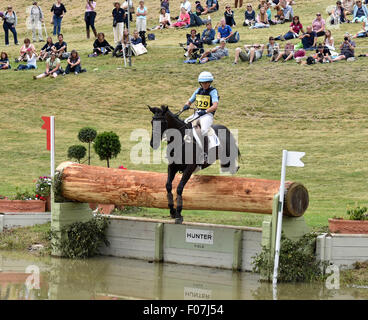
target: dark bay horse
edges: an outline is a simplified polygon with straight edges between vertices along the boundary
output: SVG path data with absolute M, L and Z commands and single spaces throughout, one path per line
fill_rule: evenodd
M 220 141 L 220 145 L 209 149 L 208 152 L 208 160 L 203 163 L 199 156 L 202 152 L 192 134 L 192 123 L 186 123 L 179 118 L 179 114 L 173 114 L 166 105 L 159 108 L 148 107 L 153 114 L 152 122 L 152 133 L 150 145 L 154 149 L 159 148 L 162 140 L 166 136 L 167 141 L 168 175 L 166 186 L 167 192 L 168 206 L 170 210 L 170 216 L 175 219 L 175 223 L 180 224 L 183 220 L 181 213 L 183 207 L 182 194 L 185 186 L 191 176 L 196 170 L 205 168 L 216 162 L 219 158 L 222 171 L 234 174 L 238 171 L 237 161 L 240 156 L 240 152 L 237 146 L 236 141 L 229 129 L 221 125 L 213 125 L 212 127 Z M 174 201 L 172 191 L 172 183 L 177 172 L 182 172 L 183 174 L 177 189 L 177 205 L 175 210 L 174 206 Z

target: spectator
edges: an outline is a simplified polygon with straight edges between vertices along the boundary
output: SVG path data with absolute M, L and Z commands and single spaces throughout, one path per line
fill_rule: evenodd
M 140 43 L 142 43 L 142 39 L 139 36 L 139 34 L 137 30 L 134 30 L 133 35 L 133 37 L 131 37 L 131 43 L 132 45 L 136 45 Z
M 97 37 L 97 32 L 95 26 L 96 10 L 95 12 L 96 6 L 96 2 L 91 0 L 86 0 L 85 14 L 85 18 L 87 39 L 91 38 L 90 37 L 90 28 L 91 28 L 95 36 L 96 39 Z
M 53 22 L 54 26 L 53 31 L 53 35 L 59 35 L 61 31 L 61 23 L 65 13 L 67 12 L 65 7 L 63 3 L 61 3 L 61 0 L 56 0 L 58 1 L 54 4 L 53 5 L 51 9 L 51 12 L 53 12 Z
M 219 60 L 223 57 L 229 56 L 228 49 L 224 46 L 226 46 L 226 40 L 224 39 L 220 39 L 220 45 L 214 48 L 203 53 L 199 60 L 199 63 L 205 63 L 209 61 Z
M 323 44 L 318 44 L 316 51 L 316 55 L 315 56 L 316 62 L 322 63 L 326 63 L 333 62 L 331 58 L 331 54 L 328 48 L 322 45 Z
M 200 1 L 195 1 L 196 9 L 196 15 L 199 16 L 201 15 L 204 10 L 203 6 L 201 5 Z
M 14 41 L 15 45 L 18 45 L 17 34 L 16 28 L 17 22 L 17 16 L 15 11 L 13 11 L 12 7 L 8 5 L 7 10 L 8 11 L 3 14 L 2 19 L 4 20 L 3 24 L 3 28 L 5 33 L 5 45 L 8 46 L 9 44 L 9 30 L 13 33 Z
M 39 60 L 42 61 L 43 61 L 50 56 L 50 54 L 54 45 L 51 37 L 48 37 L 45 44 L 41 49 L 39 56 Z
M 332 10 L 331 15 L 330 23 L 335 25 L 338 24 L 348 22 L 346 15 L 347 10 L 343 7 L 341 2 L 340 0 L 336 2 L 336 5 L 334 9 Z
M 56 55 L 53 51 L 50 56 L 46 61 L 46 68 L 45 72 L 37 76 L 33 76 L 33 79 L 38 79 L 50 76 L 53 78 L 56 78 L 59 74 L 63 74 L 63 71 L 61 67 L 60 59 L 56 57 Z
M 316 32 L 313 31 L 311 26 L 308 26 L 306 32 L 307 33 L 302 33 L 304 34 L 298 37 L 302 40 L 303 48 L 306 50 L 315 50 L 316 48 L 317 36 Z
M 201 39 L 200 38 L 200 34 L 194 29 L 192 29 L 190 34 L 187 34 L 187 47 L 185 48 L 187 51 L 184 55 L 185 57 L 189 57 L 190 58 L 193 53 L 196 49 L 200 49 L 203 48 L 203 43 Z
M 267 45 L 267 56 L 271 58 L 270 60 L 271 62 L 277 58 L 279 54 L 279 48 L 280 50 L 278 43 L 276 43 L 274 38 L 272 36 L 270 37 L 269 38 L 269 42 Z
M 280 58 L 283 58 L 283 62 L 289 61 L 289 60 L 293 59 L 294 53 L 294 45 L 289 41 L 288 41 L 285 46 L 283 52 L 280 52 L 277 58 L 272 61 L 274 62 L 278 62 Z
M 243 0 L 235 0 L 234 7 L 237 8 L 238 6 L 238 2 L 239 4 L 239 8 L 241 8 L 243 4 Z
M 24 61 L 28 61 L 26 65 L 22 64 L 18 65 L 18 66 L 14 71 L 22 70 L 37 69 L 37 65 L 36 60 L 37 62 L 37 56 L 35 52 L 30 48 L 28 48 L 26 54 Z
M 224 39 L 226 42 L 233 34 L 233 32 L 230 26 L 226 25 L 226 21 L 224 17 L 220 21 L 220 25 L 218 28 L 218 32 L 217 37 L 218 38 L 213 41 L 213 44 L 219 43 L 220 39 Z
M 257 28 L 255 29 L 262 28 L 266 28 L 270 27 L 268 20 L 268 18 L 265 7 L 261 7 L 260 10 L 259 14 L 257 15 L 256 22 L 253 26 L 250 27 L 250 29 L 252 29 Z
M 262 6 L 263 8 L 266 4 L 266 0 L 259 0 L 260 3 L 258 5 L 258 9 L 261 9 Z
M 27 61 L 27 55 L 28 49 L 32 49 L 30 50 L 34 53 L 36 53 L 36 50 L 33 44 L 30 43 L 30 39 L 26 38 L 24 41 L 24 43 L 20 49 L 20 55 L 18 59 L 15 59 L 16 64 L 17 63 L 23 61 Z
M 317 13 L 316 16 L 315 20 L 312 23 L 312 30 L 317 33 L 317 37 L 324 36 L 325 34 L 325 20 L 322 18 L 321 13 Z
M 202 13 L 202 14 L 206 14 L 216 12 L 218 9 L 218 1 L 216 0 L 206 0 L 206 7 L 205 7 L 203 12 Z
M 53 53 L 55 53 L 57 58 L 63 59 L 67 59 L 68 57 L 67 48 L 67 44 L 63 39 L 63 34 L 59 34 L 58 37 L 58 42 L 55 43 L 51 50 L 52 50 Z
M 287 21 L 292 21 L 292 19 L 294 15 L 293 8 L 289 5 L 287 1 L 280 1 L 280 5 L 283 13 L 284 20 Z
M 181 8 L 184 8 L 188 14 L 191 12 L 191 5 L 189 0 L 181 0 L 180 11 L 181 13 Z
M 39 42 L 43 42 L 42 28 L 42 24 L 44 21 L 44 16 L 42 10 L 38 5 L 36 1 L 34 1 L 32 6 L 30 10 L 30 19 L 32 31 L 32 36 L 33 42 L 36 42 L 36 32 L 37 30 L 39 41 Z
M 342 6 L 344 7 L 346 14 L 346 15 L 353 14 L 354 8 L 355 0 L 342 0 Z
M 251 64 L 256 61 L 262 58 L 263 53 L 264 49 L 264 45 L 262 44 L 256 44 L 252 45 L 244 45 L 245 52 L 243 52 L 241 48 L 236 48 L 235 51 L 235 58 L 233 64 L 237 64 L 240 57 L 241 62 L 242 61 L 247 62 L 248 60 L 249 64 Z
M 272 17 L 271 6 L 269 2 L 267 2 L 264 6 L 265 9 L 267 14 L 268 19 L 268 23 L 271 24 L 276 24 L 272 21 Z
M 104 33 L 99 32 L 101 33 L 98 33 L 97 38 L 94 42 L 93 47 L 93 53 L 88 57 L 95 57 L 102 54 L 105 55 L 109 54 L 108 53 L 113 51 L 115 49 L 106 41 Z
M 113 23 L 113 27 L 114 41 L 116 45 L 121 39 L 123 34 L 124 28 L 124 20 L 126 16 L 125 10 L 120 7 L 120 3 L 118 2 L 114 2 L 114 7 L 115 7 L 112 11 Z
M 333 61 L 333 62 L 341 60 L 347 60 L 351 58 L 354 58 L 355 50 L 355 46 L 356 46 L 354 41 L 350 40 L 350 36 L 347 32 L 344 37 L 344 40 L 340 46 L 340 48 L 341 52 L 339 56 L 331 60 Z
M 284 35 L 280 35 L 274 39 L 277 40 L 283 40 L 281 41 L 297 38 L 299 37 L 300 30 L 303 34 L 304 32 L 303 27 L 299 19 L 299 16 L 294 16 L 293 19 L 292 23 L 290 24 L 290 28 L 288 32 Z
M 125 10 L 126 14 L 124 20 L 125 27 L 128 28 L 128 18 L 131 23 L 133 20 L 132 15 L 133 15 L 135 11 L 134 12 L 133 1 L 131 0 L 129 0 L 129 2 L 128 4 L 128 0 L 126 0 L 122 5 L 121 7 Z M 128 12 L 129 10 L 129 5 L 130 7 L 130 12 Z M 168 0 L 167 0 L 167 4 L 168 2 Z
M 75 75 L 77 75 L 82 72 L 85 72 L 86 70 L 81 68 L 81 60 L 77 51 L 76 50 L 72 50 L 70 56 L 67 61 L 67 66 L 65 71 L 63 74 L 63 75 L 71 73 L 69 72 L 74 72 Z
M 5 52 L 1 52 L 0 57 L 0 70 L 12 69 L 11 68 L 10 64 L 7 53 Z
M 202 42 L 209 45 L 213 43 L 216 33 L 214 29 L 212 27 L 211 21 L 208 21 L 206 24 L 206 30 L 205 28 L 202 34 Z
M 255 11 L 253 9 L 251 4 L 249 2 L 247 5 L 247 8 L 245 12 L 245 20 L 243 24 L 243 26 L 252 26 L 255 22 L 256 17 L 255 16 Z
M 352 37 L 354 38 L 358 38 L 367 37 L 368 31 L 368 23 L 366 19 L 364 22 L 363 20 L 362 26 L 363 24 L 363 29 L 357 33 L 357 34 Z
M 329 50 L 335 50 L 334 41 L 334 37 L 333 39 L 332 34 L 330 30 L 326 30 L 325 34 L 325 38 L 323 43 L 325 47 L 326 46 Z
M 368 11 L 366 6 L 362 4 L 362 2 L 362 1 L 360 0 L 356 1 L 355 7 L 354 5 L 353 18 L 352 22 L 355 23 L 362 22 L 366 20 L 368 16 Z
M 179 18 L 177 22 L 171 25 L 171 28 L 178 27 L 185 27 L 190 25 L 190 17 L 185 8 L 183 7 L 181 7 L 181 13 Z
M 160 29 L 169 28 L 171 24 L 170 18 L 170 14 L 166 12 L 166 10 L 163 6 L 160 10 L 159 23 L 159 25 L 153 28 L 153 30 Z
M 137 8 L 136 17 L 136 27 L 142 40 L 142 44 L 146 47 L 146 35 L 145 37 L 146 29 L 146 21 L 147 9 L 144 5 L 144 1 L 142 0 L 140 0 L 139 3 L 139 7 Z
M 230 5 L 226 5 L 224 14 L 226 25 L 229 25 L 231 27 L 235 26 L 236 24 L 234 17 L 234 11 L 232 10 L 231 9 Z
M 124 55 L 127 56 L 128 54 L 128 48 L 130 44 L 129 32 L 128 29 L 125 29 L 123 33 L 123 36 L 121 40 L 115 48 L 112 55 L 114 57 L 123 57 Z
M 161 8 L 163 8 L 167 11 L 166 12 L 169 16 L 170 19 L 170 13 L 169 4 L 169 0 L 160 0 L 161 4 Z

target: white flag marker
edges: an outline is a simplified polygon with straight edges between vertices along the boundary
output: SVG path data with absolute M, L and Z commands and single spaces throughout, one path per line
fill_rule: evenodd
M 279 194 L 279 206 L 277 222 L 276 239 L 275 249 L 274 266 L 273 280 L 274 294 L 274 299 L 277 299 L 277 290 L 276 292 L 277 283 L 278 269 L 280 249 L 281 236 L 282 226 L 282 219 L 284 200 L 285 186 L 286 166 L 304 167 L 304 163 L 300 160 L 305 154 L 305 152 L 299 152 L 283 150 L 281 173 L 280 189 Z

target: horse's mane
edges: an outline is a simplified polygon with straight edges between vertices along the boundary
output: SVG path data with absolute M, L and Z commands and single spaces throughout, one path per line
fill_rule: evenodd
M 167 105 L 162 105 L 161 107 L 162 111 L 163 109 L 167 108 L 167 110 L 165 114 L 166 119 L 174 121 L 177 125 L 181 127 L 185 125 L 185 123 L 183 119 L 182 119 L 177 115 L 172 112 L 171 111 Z

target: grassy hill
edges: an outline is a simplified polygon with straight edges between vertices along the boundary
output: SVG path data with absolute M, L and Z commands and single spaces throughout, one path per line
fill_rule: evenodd
M 287 63 L 269 63 L 266 57 L 251 66 L 244 63 L 233 66 L 234 49 L 238 46 L 257 42 L 266 44 L 269 36 L 284 33 L 288 30 L 288 24 L 273 26 L 268 29 L 250 30 L 242 25 L 245 7 L 235 10 L 236 29 L 240 32 L 240 43 L 228 45 L 231 57 L 203 65 L 187 65 L 183 63 L 183 51 L 177 44 L 184 41 L 187 30 L 169 30 L 155 31 L 156 40 L 148 43 L 148 54 L 133 59 L 133 68 L 124 68 L 123 60 L 109 57 L 87 58 L 92 49 L 93 39 L 86 40 L 84 21 L 84 1 L 63 1 L 68 11 L 62 23 L 62 32 L 70 50 L 77 49 L 82 57 L 82 65 L 88 73 L 34 81 L 31 77 L 44 71 L 44 63 L 38 63 L 38 70 L 13 72 L 13 70 L 0 72 L 0 194 L 7 195 L 14 193 L 16 187 L 32 189 L 36 177 L 49 173 L 49 156 L 45 144 L 45 131 L 41 129 L 41 116 L 52 115 L 56 116 L 56 164 L 66 160 L 67 147 L 78 142 L 77 133 L 81 127 L 93 126 L 99 131 L 115 131 L 120 137 L 123 152 L 112 163 L 113 168 L 123 164 L 130 169 L 149 170 L 166 172 L 166 165 L 133 164 L 130 160 L 130 149 L 136 142 L 130 140 L 131 131 L 139 128 L 151 130 L 151 116 L 146 105 L 157 106 L 167 103 L 173 110 L 179 110 L 196 87 L 198 73 L 206 69 L 213 73 L 221 98 L 215 121 L 239 131 L 239 146 L 244 158 L 238 175 L 248 177 L 279 179 L 282 149 L 305 151 L 305 168 L 287 168 L 287 179 L 303 182 L 310 192 L 310 206 L 305 218 L 311 226 L 325 226 L 329 217 L 345 214 L 346 205 L 367 204 L 368 198 L 366 190 L 368 175 L 366 149 L 368 129 L 366 100 L 368 96 L 366 91 L 368 59 L 359 58 L 354 62 L 343 61 L 332 64 L 301 66 L 292 61 Z M 184 212 L 189 220 L 255 225 L 259 225 L 262 217 L 248 214 Z M 336 1 L 296 0 L 294 11 L 304 26 L 311 24 L 317 11 L 327 18 L 326 8 Z M 112 1 L 98 0 L 96 26 L 98 32 L 104 32 L 108 41 L 113 44 L 111 9 Z M 20 43 L 26 37 L 31 38 L 31 32 L 26 29 L 24 1 L 13 0 L 12 5 L 18 15 L 18 34 Z M 356 33 L 362 27 L 357 24 L 346 24 L 332 30 L 336 46 L 342 41 L 344 32 Z M 147 0 L 148 16 L 148 28 L 158 24 L 159 1 Z M 4 31 L 0 30 L 0 50 L 10 53 L 13 69 L 20 46 L 13 46 L 11 34 L 9 47 L 4 47 Z M 52 31 L 50 9 L 53 1 L 39 1 L 46 15 L 48 33 Z M 368 52 L 367 39 L 358 39 L 356 54 Z M 215 23 L 223 16 L 224 4 L 233 2 L 220 0 L 221 11 L 210 16 Z M 179 14 L 179 1 L 170 1 L 171 17 Z M 218 165 L 205 170 L 203 174 L 218 174 Z M 94 153 L 92 164 L 105 166 Z M 158 214 L 150 211 L 146 215 L 154 216 Z M 36 43 L 37 50 L 43 44 Z M 157 215 L 167 215 L 166 211 Z

